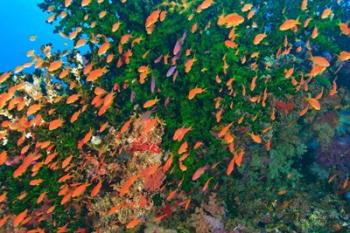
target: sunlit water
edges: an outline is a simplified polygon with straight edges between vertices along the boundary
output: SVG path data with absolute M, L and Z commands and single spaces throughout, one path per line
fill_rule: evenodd
M 41 45 L 51 43 L 54 45 L 54 49 L 65 49 L 67 41 L 57 34 L 53 33 L 54 26 L 46 23 L 47 15 L 42 12 L 37 5 L 43 1 L 39 0 L 0 0 L 0 52 L 0 72 L 12 70 L 17 66 L 30 61 L 30 58 L 26 57 L 27 51 L 33 49 L 36 51 L 40 50 Z M 34 42 L 30 41 L 29 37 L 34 34 L 37 38 Z

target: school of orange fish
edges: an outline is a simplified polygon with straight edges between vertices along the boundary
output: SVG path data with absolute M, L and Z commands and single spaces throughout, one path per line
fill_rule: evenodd
M 37 129 L 55 132 L 74 123 L 89 110 L 93 109 L 96 116 L 101 117 L 108 111 L 113 111 L 120 92 L 129 88 L 130 83 L 126 82 L 121 86 L 116 83 L 110 91 L 99 85 L 99 81 L 109 78 L 110 70 L 126 67 L 137 53 L 134 49 L 145 37 L 150 37 L 157 30 L 157 26 L 165 22 L 171 13 L 166 6 L 158 7 L 144 18 L 144 35 L 136 36 L 131 32 L 121 35 L 119 42 L 109 40 L 107 35 L 95 34 L 91 33 L 89 39 L 79 38 L 84 29 L 79 26 L 66 37 L 75 42 L 74 48 L 78 49 L 90 45 L 96 47 L 93 56 L 104 62 L 104 67 L 97 62 L 91 61 L 78 71 L 79 77 L 87 83 L 82 85 L 72 74 L 72 68 L 65 58 L 66 54 L 51 57 L 51 47 L 45 48 L 42 56 L 30 50 L 27 55 L 32 58 L 31 62 L 19 66 L 13 71 L 3 73 L 0 77 L 0 84 L 8 86 L 1 89 L 0 100 L 0 109 L 15 113 L 16 117 L 11 119 L 1 118 L 0 139 L 15 137 L 19 153 L 14 149 L 0 151 L 0 166 L 9 166 L 13 168 L 12 178 L 20 180 L 25 176 L 31 176 L 30 186 L 46 186 L 44 180 L 36 176 L 44 166 L 53 171 L 61 171 L 64 175 L 57 180 L 61 185 L 57 195 L 62 197 L 60 205 L 65 205 L 86 195 L 92 199 L 99 195 L 105 184 L 101 177 L 96 180 L 70 183 L 75 165 L 73 154 L 62 158 L 55 148 L 53 140 L 36 137 Z M 172 79 L 175 84 L 177 76 L 181 76 L 185 79 L 200 63 L 201 57 L 195 54 L 195 48 L 185 48 L 187 33 L 195 34 L 215 26 L 228 32 L 227 37 L 222 43 L 228 48 L 227 53 L 222 58 L 222 65 L 220 73 L 214 74 L 213 79 L 218 86 L 225 82 L 213 102 L 215 111 L 214 115 L 216 124 L 213 130 L 218 138 L 232 155 L 225 169 L 226 174 L 230 175 L 236 166 L 241 166 L 244 161 L 245 149 L 236 144 L 237 139 L 230 129 L 243 123 L 248 116 L 254 122 L 258 115 L 242 115 L 237 122 L 221 123 L 226 109 L 222 107 L 223 93 L 234 98 L 238 93 L 245 97 L 247 103 L 259 105 L 268 110 L 271 124 L 259 132 L 248 129 L 245 135 L 254 143 L 263 144 L 268 152 L 271 147 L 271 138 L 272 122 L 276 119 L 277 109 L 269 104 L 270 93 L 269 84 L 274 81 L 270 78 L 262 78 L 260 73 L 249 79 L 248 85 L 236 85 L 235 77 L 227 77 L 230 69 L 227 54 L 232 53 L 240 57 L 237 65 L 248 65 L 253 72 L 258 70 L 259 46 L 268 46 L 268 41 L 274 38 L 273 32 L 257 31 L 253 41 L 246 42 L 256 46 L 256 50 L 250 54 L 240 52 L 240 45 L 235 39 L 240 36 L 236 31 L 244 24 L 257 27 L 254 17 L 257 9 L 251 3 L 242 3 L 240 11 L 223 13 L 209 20 L 203 29 L 198 22 L 191 23 L 196 16 L 219 4 L 212 0 L 204 0 L 194 6 L 182 0 L 181 7 L 185 9 L 194 9 L 187 19 L 192 25 L 189 31 L 184 33 L 169 50 L 168 54 L 160 54 L 154 63 L 163 63 L 168 72 L 162 75 Z M 296 92 L 304 92 L 305 96 L 300 104 L 299 117 L 303 116 L 309 111 L 321 109 L 321 100 L 325 95 L 334 96 L 337 92 L 337 85 L 334 78 L 330 90 L 319 89 L 319 94 L 313 96 L 310 87 L 317 76 L 321 75 L 336 62 L 319 55 L 312 55 L 312 41 L 322 32 L 315 26 L 306 42 L 306 49 L 310 52 L 307 61 L 312 64 L 309 73 L 300 73 L 292 63 L 284 72 L 285 82 L 291 83 Z M 142 172 L 126 178 L 120 185 L 119 196 L 125 196 L 137 179 L 154 174 L 158 168 L 165 173 L 171 171 L 175 163 L 182 172 L 187 172 L 186 160 L 190 155 L 190 151 L 205 147 L 205 142 L 198 140 L 192 145 L 186 138 L 196 125 L 181 125 L 172 134 L 174 143 L 180 143 L 176 151 L 165 161 L 163 167 L 150 167 L 148 172 Z M 18 79 L 12 80 L 28 67 L 32 67 L 43 72 L 48 77 L 56 77 L 67 82 L 70 95 L 57 96 L 51 101 L 30 98 L 26 93 L 25 83 Z M 304 48 L 293 45 L 291 33 L 301 30 L 307 30 L 314 17 L 329 21 L 333 13 L 331 8 L 325 8 L 320 16 L 312 16 L 301 22 L 299 18 L 293 19 L 289 18 L 280 23 L 279 33 L 287 33 L 278 51 L 271 51 L 276 59 L 291 53 L 298 53 Z M 152 89 L 151 98 L 144 100 L 142 105 L 143 111 L 156 112 L 157 108 L 165 107 L 172 100 L 159 98 L 158 94 L 161 90 L 152 83 L 152 64 L 137 66 L 138 79 L 137 86 L 151 83 Z M 9 213 L 0 217 L 0 228 L 7 224 L 11 224 L 15 227 L 24 227 L 31 222 L 33 210 L 28 208 L 17 214 Z M 62 20 L 71 15 L 70 6 L 80 3 L 80 7 L 88 9 L 91 4 L 102 4 L 105 0 L 64 0 L 60 14 L 52 13 L 47 20 L 50 24 L 60 16 Z M 94 135 L 101 134 L 109 127 L 109 122 L 101 122 L 98 130 L 86 125 L 86 130 L 75 143 L 78 150 L 83 151 Z M 187 98 L 196 109 L 196 99 L 212 91 L 212 87 L 197 85 L 188 90 Z M 220 162 L 212 165 L 199 166 L 191 176 L 194 183 L 207 172 L 217 167 Z M 55 105 L 65 103 L 66 108 L 76 109 L 72 115 L 56 115 Z M 350 37 L 350 30 L 347 22 L 339 22 L 339 34 Z M 350 60 L 350 51 L 343 51 L 336 55 L 337 62 L 345 62 Z M 134 228 L 145 219 L 137 216 L 126 225 L 127 229 Z M 123 22 L 119 20 L 111 24 L 110 33 L 118 33 Z M 39 216 L 50 215 L 55 211 L 56 206 L 52 205 L 38 213 Z M 131 121 L 122 122 L 119 132 L 123 135 L 129 131 Z M 50 198 L 46 190 L 37 197 L 36 203 L 39 204 Z M 0 205 L 10 205 L 6 190 L 0 196 Z M 166 200 L 171 201 L 179 191 L 180 183 L 177 188 L 167 195 Z M 19 202 L 26 197 L 28 191 L 24 190 L 13 201 Z M 308 0 L 303 0 L 299 11 L 307 12 Z M 213 177 L 209 177 L 201 189 L 206 192 Z M 110 13 L 102 9 L 96 18 L 102 19 Z M 46 232 L 41 227 L 26 231 L 29 233 Z M 68 232 L 68 226 L 57 227 L 57 232 Z M 180 56 L 185 56 L 184 64 L 177 64 Z M 150 120 L 145 127 L 152 128 L 156 123 Z M 89 28 L 94 28 L 98 22 L 91 21 Z M 148 51 L 141 56 L 145 60 L 151 51 Z M 208 72 L 207 67 L 200 67 L 202 73 Z M 182 203 L 188 208 L 190 199 Z M 348 185 L 348 178 L 343 185 L 344 190 Z M 47 12 L 53 11 L 54 7 L 50 7 Z M 228 108 L 233 109 L 233 101 Z M 85 20 L 90 16 L 86 13 Z M 120 0 L 125 4 L 127 0 Z M 257 93 L 256 89 L 263 90 Z

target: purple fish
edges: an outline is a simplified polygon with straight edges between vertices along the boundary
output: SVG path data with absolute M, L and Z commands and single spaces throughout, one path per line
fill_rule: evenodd
M 133 91 L 131 91 L 130 98 L 131 103 L 133 103 L 134 100 L 136 96 L 136 93 Z
M 176 56 L 181 50 L 183 43 L 187 35 L 187 34 L 185 31 L 184 33 L 180 39 L 178 39 L 173 50 L 173 54 Z
M 150 119 L 152 112 L 153 111 L 146 111 L 145 113 L 141 115 L 141 119 L 143 120 L 147 120 Z
M 167 107 L 170 101 L 170 97 L 167 97 L 164 103 L 164 106 Z
M 155 86 L 155 79 L 153 75 L 151 78 L 150 89 L 152 94 L 153 92 L 154 94 Z
M 163 56 L 164 55 L 160 55 L 159 57 L 154 60 L 155 65 L 156 64 L 160 62 Z
M 175 65 L 171 67 L 170 67 L 168 71 L 167 72 L 166 77 L 169 77 L 173 75 L 176 70 L 177 66 Z

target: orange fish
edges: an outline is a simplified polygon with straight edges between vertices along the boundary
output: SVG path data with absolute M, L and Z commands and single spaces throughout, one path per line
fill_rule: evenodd
M 223 24 L 225 24 L 227 28 L 234 27 L 235 27 L 243 23 L 244 22 L 244 18 L 240 15 L 236 13 L 232 13 L 227 15 L 226 15 L 223 20 Z
M 344 190 L 348 187 L 349 183 L 349 177 L 347 177 L 344 181 L 342 185 L 342 189 Z
M 330 8 L 326 8 L 322 13 L 321 15 L 321 19 L 326 19 L 331 15 L 332 11 Z
M 62 164 L 61 168 L 62 166 L 62 169 L 64 169 L 69 165 L 73 158 L 73 156 L 71 155 L 69 156 L 65 159 L 63 160 Z
M 251 133 L 250 134 L 250 135 L 253 141 L 260 144 L 262 141 L 261 137 L 258 135 Z
M 204 92 L 206 90 L 198 87 L 196 87 L 190 90 L 188 95 L 188 99 L 191 100 L 198 94 L 200 94 Z
M 304 22 L 304 26 L 303 24 L 304 28 L 307 28 L 312 19 L 313 18 L 307 18 Z
M 82 184 L 75 188 L 71 195 L 71 197 L 77 197 L 81 195 L 85 192 L 86 188 L 91 184 L 86 183 L 84 184 Z
M 64 196 L 61 201 L 60 204 L 63 205 L 67 203 L 71 200 L 72 196 L 72 193 L 69 193 L 65 195 Z
M 8 156 L 6 151 L 4 151 L 0 153 L 0 166 L 4 164 L 5 164 L 5 163 L 7 160 Z
M 175 190 L 170 192 L 166 199 L 166 201 L 171 201 L 175 196 L 177 192 L 177 189 L 175 189 Z
M 188 148 L 188 144 L 185 140 L 185 142 L 183 142 L 180 146 L 178 150 L 178 154 L 182 154 L 186 152 Z
M 156 10 L 152 12 L 147 18 L 145 23 L 145 27 L 148 28 L 150 27 L 158 21 L 159 17 L 161 11 L 160 10 Z
M 192 181 L 194 181 L 200 178 L 205 171 L 206 171 L 207 167 L 208 166 L 204 166 L 199 168 L 194 172 L 194 173 L 192 177 Z
M 0 203 L 2 203 L 6 201 L 7 199 L 7 193 L 4 193 L 0 195 Z
M 294 72 L 294 68 L 289 68 L 291 69 L 286 69 L 285 72 L 285 77 L 286 79 L 291 77 L 292 76 Z
M 12 73 L 10 72 L 5 72 L 7 73 L 3 73 L 0 77 L 0 84 L 4 82 L 10 77 Z
M 130 229 L 134 228 L 142 222 L 144 220 L 141 218 L 136 218 L 132 220 L 126 225 L 126 229 Z
M 235 162 L 234 158 L 232 158 L 228 165 L 227 169 L 226 170 L 226 175 L 229 176 L 232 172 L 234 168 Z
M 306 100 L 312 108 L 316 110 L 320 110 L 321 108 L 321 106 L 318 100 L 314 98 L 306 98 Z
M 30 106 L 27 111 L 27 116 L 34 114 L 40 110 L 42 106 L 41 104 L 34 104 Z
M 132 119 L 130 119 L 124 123 L 121 128 L 120 131 L 121 134 L 125 133 L 130 127 L 131 125 Z
M 101 125 L 99 131 L 100 133 L 104 131 L 107 127 L 108 126 L 108 122 L 105 122 L 105 123 Z
M 308 106 L 309 108 L 308 104 L 304 109 L 299 112 L 299 116 L 301 116 L 305 115 L 308 110 Z
M 160 12 L 159 21 L 162 22 L 165 20 L 167 12 L 163 10 L 163 11 Z
M 33 179 L 35 180 L 31 180 L 29 184 L 32 186 L 36 186 L 42 183 L 44 181 L 41 179 Z
M 264 38 L 266 38 L 267 34 L 265 33 L 259 33 L 261 34 L 257 34 L 254 39 L 253 42 L 254 46 L 255 45 L 261 44 L 260 43 Z
M 185 65 L 185 73 L 189 73 L 192 68 L 193 64 L 198 60 L 194 57 L 195 58 L 188 59 L 186 60 Z
M 63 64 L 63 62 L 59 60 L 57 61 L 55 61 L 51 63 L 50 64 L 48 68 L 49 73 L 50 72 L 53 72 L 61 68 Z
M 329 93 L 329 96 L 334 96 L 337 92 L 337 85 L 335 80 L 334 79 L 332 86 L 332 87 Z M 1 161 L 0 163 L 1 165 Z
M 165 163 L 162 169 L 163 169 L 163 173 L 166 173 L 170 168 L 172 164 L 173 160 L 173 155 L 171 154 Z
M 76 121 L 81 113 L 81 110 L 77 110 L 79 111 L 74 112 L 70 119 L 70 122 L 73 123 Z
M 220 138 L 224 136 L 228 131 L 232 125 L 234 123 L 230 123 L 228 124 L 222 128 L 218 134 L 219 139 Z
M 76 49 L 81 47 L 85 45 L 86 44 L 86 40 L 82 38 L 83 39 L 79 39 L 76 43 L 74 47 Z
M 181 141 L 186 134 L 191 130 L 191 127 L 186 127 L 188 128 L 180 128 L 176 130 L 173 136 L 173 140 L 176 141 Z
M 78 99 L 79 101 L 80 95 L 81 94 L 73 94 L 67 98 L 66 103 L 66 104 L 70 104 L 75 103 Z
M 208 179 L 205 183 L 202 189 L 203 193 L 204 192 L 208 189 L 210 181 L 214 178 L 212 177 Z
M 102 186 L 102 184 L 101 179 L 94 188 L 93 188 L 91 192 L 91 196 L 93 197 L 97 196 L 97 195 L 99 192 Z
M 317 38 L 318 34 L 318 28 L 316 27 L 315 26 L 312 32 L 311 37 L 313 39 Z
M 49 154 L 48 154 L 44 162 L 46 165 L 50 163 L 55 157 L 56 159 L 57 153 L 51 153 Z
M 254 90 L 256 86 L 256 84 L 257 76 L 253 77 L 253 78 L 250 85 L 250 90 L 253 91 L 254 91 Z
M 350 58 L 350 52 L 346 51 L 342 51 L 341 53 L 340 51 L 339 57 L 338 55 L 339 60 L 343 62 L 349 60 Z
M 18 200 L 22 200 L 27 196 L 27 192 L 22 192 L 22 194 L 21 192 L 17 198 Z
M 41 193 L 37 199 L 36 203 L 39 204 L 43 201 L 46 196 L 47 192 L 42 192 L 44 193 Z
M 57 229 L 57 233 L 64 233 L 68 232 L 68 224 L 65 225 L 61 227 L 58 227 Z
M 235 153 L 234 158 L 235 163 L 237 166 L 241 166 L 244 155 L 244 151 L 242 150 L 241 149 L 240 153 Z
M 223 109 L 221 109 L 215 114 L 216 122 L 219 123 L 221 121 L 223 112 Z
M 117 204 L 111 208 L 107 213 L 107 216 L 109 216 L 117 212 L 122 206 L 121 204 Z
M 308 1 L 309 0 L 302 0 L 301 6 L 301 10 L 304 11 L 307 9 Z
M 88 6 L 91 2 L 91 0 L 82 0 L 81 3 L 82 8 L 83 7 Z
M 294 19 L 287 19 L 284 23 L 280 25 L 279 29 L 280 31 L 284 31 L 289 30 L 295 27 L 299 24 L 299 21 Z
M 248 3 L 244 5 L 241 10 L 242 12 L 246 12 L 251 10 L 253 6 L 252 4 Z
M 82 149 L 83 145 L 84 145 L 88 142 L 89 142 L 92 136 L 93 132 L 93 131 L 91 128 L 85 135 L 78 143 L 78 146 L 76 146 L 80 149 Z
M 98 50 L 98 56 L 102 56 L 103 55 L 109 50 L 111 45 L 110 44 L 107 40 L 106 42 L 101 45 Z
M 112 27 L 112 32 L 116 32 L 119 28 L 121 24 L 121 22 L 117 21 L 119 22 L 114 23 Z
M 58 183 L 62 183 L 72 178 L 73 176 L 69 174 L 67 174 L 59 178 Z
M 256 11 L 257 10 L 253 9 L 251 10 L 250 10 L 247 16 L 248 21 L 250 19 L 255 15 Z
M 196 23 L 195 23 L 192 25 L 191 32 L 194 33 L 196 32 L 198 28 L 198 24 Z
M 13 176 L 14 178 L 18 177 L 25 173 L 25 172 L 28 168 L 30 164 L 24 163 L 23 163 L 14 171 Z
M 321 66 L 317 65 L 314 65 L 312 68 L 311 72 L 310 70 L 310 77 L 314 77 L 320 74 L 325 71 L 326 67 Z
M 99 111 L 98 114 L 98 116 L 100 116 L 105 113 L 106 110 L 112 105 L 114 98 L 114 93 L 112 90 L 112 92 L 106 95 L 103 100 L 103 105 Z
M 224 44 L 225 44 L 226 47 L 231 48 L 237 48 L 238 46 L 238 44 L 233 41 L 229 40 L 225 40 Z
M 8 214 L 7 216 L 4 216 L 4 217 L 0 219 L 0 229 L 4 226 L 9 218 Z
M 124 184 L 121 188 L 120 191 L 120 195 L 121 197 L 125 195 L 129 190 L 129 189 L 136 180 L 137 180 L 138 176 L 134 175 L 130 177 L 129 178 Z
M 101 96 L 106 94 L 107 92 L 107 91 L 100 87 L 96 87 L 94 90 L 94 94 L 98 96 Z
M 127 43 L 132 36 L 131 34 L 125 34 L 121 37 L 120 42 L 120 44 L 123 45 Z
M 105 68 L 99 68 L 92 71 L 91 71 L 86 79 L 86 81 L 93 82 L 100 78 L 101 77 L 107 72 L 107 68 L 103 67 Z
M 23 220 L 27 217 L 28 209 L 27 209 L 23 211 L 16 216 L 13 220 L 13 226 L 16 227 L 20 225 Z
M 49 130 L 51 131 L 61 127 L 63 125 L 64 121 L 61 119 L 54 119 L 56 120 L 52 120 L 49 124 Z
M 158 98 L 154 98 L 156 99 L 152 99 L 147 101 L 143 104 L 143 108 L 149 108 L 153 106 L 160 101 L 159 100 Z
M 199 13 L 204 10 L 212 6 L 214 2 L 213 0 L 205 0 L 197 7 L 196 12 Z
M 339 25 L 340 31 L 341 29 L 342 34 L 346 35 L 350 35 L 350 29 L 346 23 L 340 23 Z
M 65 0 L 64 4 L 66 8 L 70 6 L 73 0 Z
M 310 60 L 314 63 L 312 64 L 322 67 L 329 67 L 330 65 L 327 59 L 323 57 L 319 56 L 314 56 L 310 58 L 312 59 Z

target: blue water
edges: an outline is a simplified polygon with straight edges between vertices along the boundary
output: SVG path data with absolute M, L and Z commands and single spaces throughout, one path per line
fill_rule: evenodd
M 0 59 L 0 72 L 12 70 L 17 66 L 30 61 L 26 54 L 28 50 L 34 49 L 39 53 L 41 45 L 51 43 L 54 45 L 54 49 L 62 49 L 66 48 L 65 42 L 68 40 L 62 38 L 60 35 L 53 33 L 54 26 L 47 23 L 46 22 L 48 15 L 40 10 L 37 5 L 43 0 L 0 0 Z M 28 37 L 32 35 L 38 36 L 35 42 L 31 42 Z

